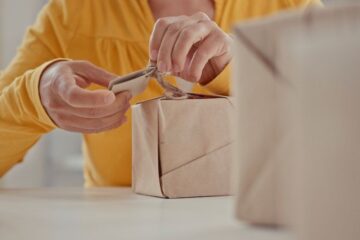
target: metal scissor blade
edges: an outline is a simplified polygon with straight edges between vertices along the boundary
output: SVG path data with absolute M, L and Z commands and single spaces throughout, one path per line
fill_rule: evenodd
M 153 74 L 152 76 L 155 78 L 160 85 L 165 91 L 165 95 L 167 98 L 174 99 L 183 99 L 188 97 L 188 94 L 182 90 L 164 80 L 164 76 L 165 76 L 169 73 L 163 73 L 157 70 L 156 63 L 151 61 L 150 60 L 149 67 L 154 69 Z
M 188 97 L 188 94 L 182 90 L 164 80 L 164 77 L 166 74 L 156 71 L 155 74 L 158 82 L 165 91 L 165 95 L 167 98 L 174 99 L 184 99 Z
M 108 88 L 111 90 L 113 87 L 115 85 L 123 83 L 142 77 L 150 77 L 153 73 L 155 70 L 155 68 L 153 67 L 148 67 L 150 68 L 143 69 L 129 74 L 121 77 L 119 77 L 111 81 Z
M 160 85 L 165 91 L 165 96 L 170 99 L 184 99 L 188 97 L 188 94 L 180 89 L 164 80 L 164 76 L 168 74 L 159 72 L 154 64 L 150 64 L 146 69 L 143 69 L 115 79 L 111 81 L 108 88 L 115 93 L 126 91 L 130 91 L 132 94 L 134 96 L 144 91 L 149 81 L 150 77 L 154 77 Z

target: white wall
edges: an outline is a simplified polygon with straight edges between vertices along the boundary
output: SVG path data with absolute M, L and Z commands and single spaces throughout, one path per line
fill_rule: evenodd
M 43 3 L 43 0 L 0 0 L 1 4 L 0 9 L 0 52 L 1 60 L 0 62 L 2 70 L 7 65 L 14 55 L 17 46 L 20 44 L 24 31 L 28 24 L 34 21 L 36 15 Z M 16 167 L 14 171 L 5 177 L 5 184 L 27 186 L 37 186 L 42 184 L 44 179 L 44 167 L 45 153 L 44 148 L 45 142 L 41 142 L 28 154 L 27 161 L 20 167 Z
M 76 134 L 71 134 L 58 130 L 53 133 L 43 138 L 27 155 L 23 163 L 19 164 L 9 171 L 1 181 L 2 186 L 9 187 L 30 187 L 67 185 L 68 186 L 82 186 L 82 171 L 81 167 L 82 163 L 80 151 L 80 135 Z M 44 0 L 0 0 L 0 69 L 4 69 L 15 55 L 17 47 L 20 45 L 25 31 L 28 26 L 33 23 L 40 9 L 48 1 Z
M 39 10 L 46 0 L 0 0 L 1 4 L 1 9 L 0 7 L 1 15 L 1 24 L 2 37 L 1 64 L 1 68 L 10 61 L 14 54 L 16 48 L 20 43 L 25 30 L 28 25 L 33 22 Z

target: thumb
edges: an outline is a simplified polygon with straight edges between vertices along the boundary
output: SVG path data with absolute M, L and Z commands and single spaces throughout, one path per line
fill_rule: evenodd
M 79 75 L 88 82 L 90 83 L 94 83 L 107 88 L 111 80 L 117 77 L 117 76 L 87 61 L 74 61 L 72 64 L 72 68 L 73 72 L 77 75 Z

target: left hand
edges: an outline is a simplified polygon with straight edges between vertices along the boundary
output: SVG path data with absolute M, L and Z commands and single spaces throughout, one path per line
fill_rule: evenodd
M 193 82 L 198 82 L 204 85 L 212 81 L 216 76 L 220 74 L 227 65 L 232 59 L 230 48 L 232 39 L 204 13 L 200 12 L 190 16 L 181 16 L 161 18 L 156 22 L 150 40 L 150 59 L 157 63 L 158 69 L 163 72 L 169 72 L 186 80 Z

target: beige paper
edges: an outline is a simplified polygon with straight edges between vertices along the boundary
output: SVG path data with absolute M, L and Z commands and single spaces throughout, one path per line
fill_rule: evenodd
M 309 36 L 324 29 L 336 29 L 340 38 L 342 32 L 348 32 L 355 28 L 359 28 L 360 16 L 360 4 L 312 9 L 304 11 L 290 12 L 264 20 L 260 20 L 238 25 L 235 30 L 236 42 L 235 46 L 236 70 L 234 82 L 236 84 L 235 91 L 239 111 L 238 116 L 238 139 L 237 148 L 239 164 L 237 214 L 240 219 L 253 223 L 275 225 L 288 223 L 283 214 L 285 203 L 283 199 L 284 191 L 287 181 L 282 170 L 287 168 L 286 164 L 292 159 L 300 159 L 299 139 L 299 104 L 298 99 L 299 89 L 299 79 L 293 78 L 291 61 L 287 58 L 288 54 L 283 47 L 290 43 L 297 36 Z
M 299 108 L 301 112 L 299 119 L 302 135 L 299 142 L 302 151 L 299 159 L 291 159 L 289 171 L 293 179 L 291 185 L 292 215 L 293 227 L 298 236 L 298 240 L 336 240 L 340 239 L 353 240 L 360 240 L 360 147 L 360 110 L 359 106 L 360 98 L 360 69 L 358 65 L 360 61 L 360 27 L 344 30 L 324 29 L 313 34 L 296 38 L 291 45 L 287 47 L 288 59 L 292 64 L 292 72 L 294 81 L 299 83 Z
M 133 190 L 137 193 L 154 196 L 172 198 L 211 196 L 222 196 L 230 194 L 230 177 L 232 158 L 232 148 L 233 140 L 232 136 L 234 111 L 233 105 L 228 98 L 207 96 L 194 99 L 172 100 L 161 98 L 148 101 L 133 106 Z

